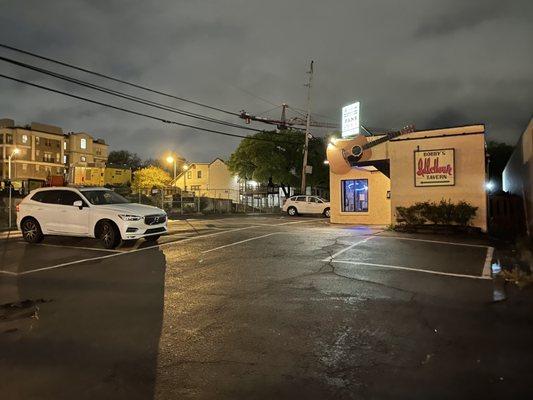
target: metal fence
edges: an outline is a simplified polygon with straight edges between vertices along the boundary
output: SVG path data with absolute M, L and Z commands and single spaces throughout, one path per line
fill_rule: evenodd
M 274 213 L 279 212 L 284 200 L 278 194 L 257 190 L 243 190 L 207 189 L 192 191 L 182 191 L 175 187 L 168 187 L 156 189 L 134 190 L 128 187 L 119 187 L 112 189 L 127 198 L 131 202 L 154 206 L 164 209 L 171 217 L 178 217 L 183 215 L 204 214 L 258 213 Z M 8 229 L 9 213 L 9 199 L 7 189 L 0 193 L 0 230 Z M 10 227 L 15 228 L 16 224 L 16 207 L 24 197 L 13 190 L 11 212 L 12 222 Z

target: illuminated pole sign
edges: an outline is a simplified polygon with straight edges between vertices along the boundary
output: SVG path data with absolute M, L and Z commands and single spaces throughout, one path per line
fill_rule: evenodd
M 356 102 L 346 106 L 342 108 L 342 138 L 358 135 L 360 132 L 360 102 Z

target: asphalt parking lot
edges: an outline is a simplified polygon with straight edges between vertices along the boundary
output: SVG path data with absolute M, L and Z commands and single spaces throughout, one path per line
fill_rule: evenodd
M 481 239 L 457 239 L 432 236 L 402 235 L 376 227 L 330 225 L 327 219 L 277 216 L 253 216 L 172 221 L 169 233 L 155 247 L 143 241 L 111 251 L 101 248 L 97 241 L 86 239 L 48 238 L 40 245 L 28 245 L 17 237 L 1 240 L 0 257 L 1 303 L 25 300 L 36 303 L 30 318 L 12 318 L 0 334 L 0 372 L 4 378 L 0 388 L 9 398 L 228 398 L 470 398 L 482 395 L 489 398 L 527 393 L 530 368 L 531 321 L 492 303 L 493 285 L 490 275 L 492 248 Z M 501 343 L 504 336 L 512 335 L 513 341 Z

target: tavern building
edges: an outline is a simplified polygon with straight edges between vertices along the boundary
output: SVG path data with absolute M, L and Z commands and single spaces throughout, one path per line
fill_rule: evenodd
M 419 202 L 449 200 L 453 203 L 464 201 L 478 208 L 471 224 L 483 231 L 487 230 L 486 158 L 485 133 L 485 125 L 470 125 L 457 127 L 401 133 L 385 136 L 359 136 L 349 139 L 338 139 L 329 144 L 327 152 L 330 170 L 331 223 L 390 225 L 396 223 L 396 208 L 402 206 L 407 207 Z M 366 156 L 358 160 L 353 155 L 353 142 L 358 139 L 366 143 L 363 152 Z M 375 141 L 375 145 L 369 145 Z

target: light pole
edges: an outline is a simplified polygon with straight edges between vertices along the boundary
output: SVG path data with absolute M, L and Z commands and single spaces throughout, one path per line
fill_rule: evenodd
M 8 157 L 8 172 L 9 190 L 8 211 L 8 228 L 10 231 L 12 224 L 12 188 L 11 177 L 12 179 L 11 172 L 11 165 L 12 157 L 20 153 L 20 151 L 18 148 L 14 148 L 12 152 Z
M 186 181 L 186 177 L 187 171 L 189 167 L 186 163 L 185 165 L 184 163 L 183 168 L 184 174 L 183 172 L 184 178 L 184 191 L 187 191 Z
M 176 158 L 171 156 L 168 156 L 166 159 L 166 160 L 169 164 L 173 164 L 173 175 L 174 181 L 176 178 Z

